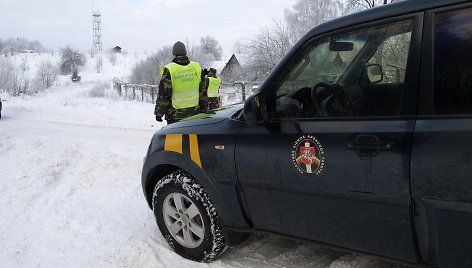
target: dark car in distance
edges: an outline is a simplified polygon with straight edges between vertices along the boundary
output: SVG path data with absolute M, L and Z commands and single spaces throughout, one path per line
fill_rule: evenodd
M 212 261 L 230 245 L 245 237 L 240 233 L 267 232 L 316 242 L 345 250 L 372 254 L 413 264 L 435 267 L 472 267 L 472 2 L 460 0 L 416 0 L 395 3 L 337 19 L 315 27 L 302 38 L 276 67 L 255 93 L 241 106 L 233 106 L 167 126 L 153 135 L 142 171 L 142 184 L 145 197 L 153 211 L 162 234 L 178 254 L 195 261 Z

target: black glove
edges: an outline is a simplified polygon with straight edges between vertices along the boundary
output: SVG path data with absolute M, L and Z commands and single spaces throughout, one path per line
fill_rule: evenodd
M 208 70 L 206 68 L 202 70 L 202 76 L 206 76 L 208 74 Z
M 161 116 L 157 115 L 155 116 L 156 120 L 156 121 L 161 122 L 163 121 Z

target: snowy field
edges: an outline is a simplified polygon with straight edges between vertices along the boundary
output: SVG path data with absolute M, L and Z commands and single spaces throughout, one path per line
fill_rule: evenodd
M 166 124 L 154 122 L 153 104 L 120 100 L 111 89 L 106 89 L 104 97 L 91 99 L 90 93 L 98 87 L 108 88 L 112 76 L 111 72 L 95 77 L 84 70 L 81 84 L 71 84 L 66 77 L 62 77 L 57 86 L 33 96 L 10 97 L 4 93 L 0 95 L 4 100 L 0 131 L 0 267 L 235 267 L 310 267 L 353 268 L 404 267 L 371 257 L 360 256 L 318 247 L 312 244 L 294 241 L 271 235 L 254 235 L 244 243 L 228 250 L 215 262 L 208 264 L 197 263 L 186 260 L 173 253 L 158 230 L 151 211 L 144 200 L 140 183 L 142 161 L 152 134 Z

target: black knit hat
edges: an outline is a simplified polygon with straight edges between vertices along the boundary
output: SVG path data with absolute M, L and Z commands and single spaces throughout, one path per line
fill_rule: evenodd
M 209 71 L 210 72 L 216 75 L 217 71 L 215 68 L 210 68 Z
M 187 53 L 186 49 L 185 44 L 179 41 L 173 45 L 173 47 L 172 51 L 173 55 L 179 56 L 182 55 L 186 55 Z

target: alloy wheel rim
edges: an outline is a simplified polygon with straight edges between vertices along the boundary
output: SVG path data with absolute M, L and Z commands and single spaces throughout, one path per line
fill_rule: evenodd
M 162 210 L 164 221 L 169 232 L 178 243 L 187 248 L 196 248 L 203 242 L 205 230 L 203 219 L 199 209 L 188 197 L 180 193 L 170 193 L 165 199 L 163 203 Z

